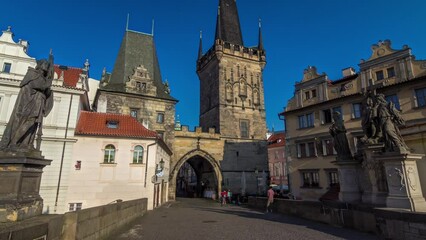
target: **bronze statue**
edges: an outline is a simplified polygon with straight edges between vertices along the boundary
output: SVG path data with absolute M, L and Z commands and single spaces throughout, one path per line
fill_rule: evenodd
M 346 134 L 346 129 L 343 122 L 341 115 L 339 112 L 335 111 L 334 113 L 333 111 L 333 117 L 334 123 L 330 126 L 330 130 L 329 131 L 331 135 L 333 138 L 333 142 L 334 148 L 337 153 L 337 160 L 351 160 L 352 158 L 351 152 L 349 146 Z
M 37 150 L 34 146 L 34 141 L 37 134 L 38 134 L 41 141 L 41 130 L 43 117 L 46 117 L 49 113 L 53 106 L 53 94 L 51 90 L 53 75 L 53 56 L 49 55 L 49 60 L 38 60 L 36 68 L 29 68 L 24 78 L 20 84 L 20 90 L 13 110 L 0 142 L 0 150 L 16 152 L 27 152 Z M 39 143 L 37 147 L 39 149 Z

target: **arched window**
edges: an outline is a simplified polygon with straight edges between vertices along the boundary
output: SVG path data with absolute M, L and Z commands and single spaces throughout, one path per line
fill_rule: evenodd
M 138 145 L 134 147 L 133 158 L 133 163 L 136 164 L 142 164 L 143 162 L 143 156 L 144 150 L 142 146 Z
M 116 149 L 115 149 L 114 145 L 110 144 L 106 146 L 104 150 L 104 163 L 114 163 L 115 161 L 115 153 Z

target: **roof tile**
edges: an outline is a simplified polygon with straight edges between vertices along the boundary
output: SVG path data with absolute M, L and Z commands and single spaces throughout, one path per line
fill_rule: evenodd
M 78 82 L 80 78 L 80 74 L 84 73 L 83 72 L 83 69 L 79 68 L 63 66 L 58 65 L 54 65 L 54 70 L 58 77 L 58 79 L 61 75 L 63 71 L 64 75 L 64 86 L 72 87 L 76 87 Z
M 134 118 L 129 115 L 125 115 L 108 113 L 103 113 L 82 111 L 79 118 L 75 132 L 76 135 L 88 135 L 111 136 L 120 137 L 143 138 L 157 138 L 157 133 L 146 128 Z M 111 121 L 112 122 L 117 122 L 117 128 L 109 128 L 107 123 Z

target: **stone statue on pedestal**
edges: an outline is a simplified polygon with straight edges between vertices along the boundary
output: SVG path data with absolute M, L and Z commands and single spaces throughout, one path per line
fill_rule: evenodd
M 0 150 L 7 152 L 21 152 L 26 153 L 40 150 L 41 132 L 43 116 L 46 117 L 49 113 L 53 106 L 53 94 L 51 90 L 53 75 L 53 57 L 50 53 L 49 60 L 39 60 L 35 69 L 30 67 L 20 85 L 20 89 L 13 111 L 3 134 L 0 144 Z M 34 141 L 38 134 L 37 144 L 37 148 L 34 147 Z
M 400 114 L 400 111 L 396 109 L 393 102 L 387 102 L 383 94 L 378 94 L 370 92 L 367 95 L 363 105 L 362 120 L 362 125 L 364 133 L 364 137 L 360 140 L 365 144 L 384 144 L 384 148 L 385 152 L 397 152 L 404 153 L 409 152 L 409 148 L 406 145 L 399 131 L 399 127 L 404 125 L 405 123 Z
M 333 142 L 334 148 L 337 153 L 337 160 L 350 160 L 353 158 L 352 157 L 346 134 L 346 129 L 343 122 L 341 115 L 339 112 L 335 111 L 334 113 L 333 111 L 333 118 L 334 122 L 331 126 L 329 131 L 333 138 Z

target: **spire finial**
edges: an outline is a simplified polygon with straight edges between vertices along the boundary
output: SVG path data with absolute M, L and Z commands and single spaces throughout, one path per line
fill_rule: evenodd
M 13 27 L 9 26 L 8 26 L 6 31 L 11 32 L 11 28 Z
M 216 33 L 215 40 L 218 39 L 222 39 L 221 32 L 221 22 L 220 17 L 221 19 L 220 12 L 220 4 L 218 7 L 217 20 L 216 29 Z
M 202 44 L 202 32 L 200 29 L 200 36 L 199 47 L 198 56 L 198 60 L 201 59 L 202 55 L 203 55 Z
M 129 15 L 130 15 L 128 12 L 127 16 L 126 29 L 127 32 L 129 28 L 128 29 L 129 25 Z
M 151 32 L 152 36 L 154 36 L 154 32 L 155 22 L 153 18 L 152 21 L 152 34 Z
M 263 50 L 263 41 L 261 27 L 262 27 L 261 23 L 261 19 L 259 16 L 259 33 L 258 46 L 258 50 Z

